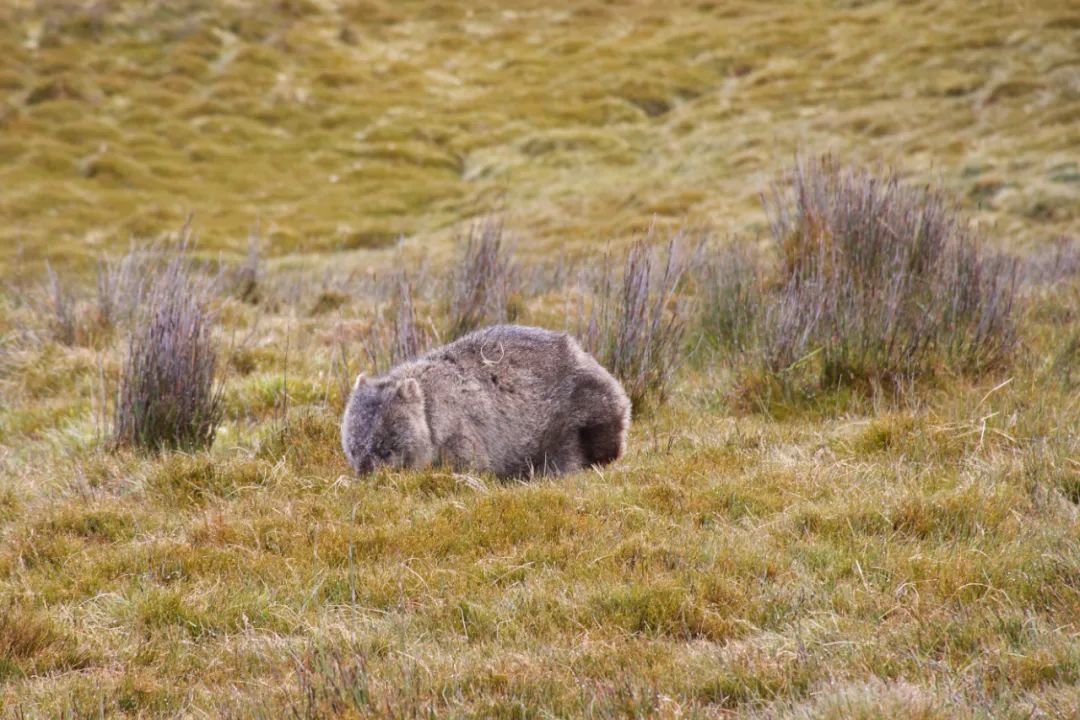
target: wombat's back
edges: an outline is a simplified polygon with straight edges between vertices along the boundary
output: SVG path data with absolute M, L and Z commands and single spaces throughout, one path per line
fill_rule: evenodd
M 563 367 L 578 344 L 566 334 L 535 327 L 508 325 L 494 325 L 471 333 L 447 345 L 430 352 L 424 359 L 438 359 L 460 363 L 462 367 L 477 370 L 487 370 L 504 365 L 504 361 L 514 364 L 522 360 L 529 360 L 529 371 L 542 374 Z
M 458 457 L 471 459 L 473 464 L 501 475 L 520 474 L 524 466 L 545 455 L 544 443 L 550 439 L 552 426 L 563 422 L 583 368 L 583 359 L 591 360 L 567 334 L 535 328 L 501 325 L 483 329 L 430 352 L 399 371 L 417 379 L 423 388 L 432 437 L 448 459 Z
M 451 392 L 456 395 L 463 383 L 473 391 L 494 398 L 500 403 L 513 405 L 542 402 L 553 397 L 579 364 L 579 357 L 583 354 L 574 340 L 565 334 L 537 328 L 508 325 L 496 325 L 469 334 L 422 357 L 417 363 L 424 368 L 422 374 L 429 382 L 436 381 L 429 389 L 436 395 Z M 424 386 L 427 391 L 429 385 L 422 380 Z

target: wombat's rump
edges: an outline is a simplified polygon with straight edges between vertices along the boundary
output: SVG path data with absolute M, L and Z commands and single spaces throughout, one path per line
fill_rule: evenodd
M 484 328 L 372 379 L 358 378 L 350 397 L 342 424 L 342 445 L 352 467 L 363 475 L 382 465 L 417 468 L 438 462 L 459 469 L 471 468 L 504 477 L 563 473 L 612 462 L 623 454 L 630 417 L 630 403 L 620 384 L 567 334 L 529 327 L 503 325 Z

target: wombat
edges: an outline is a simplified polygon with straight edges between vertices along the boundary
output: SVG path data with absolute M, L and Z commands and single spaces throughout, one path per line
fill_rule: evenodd
M 477 331 L 373 378 L 357 377 L 341 424 L 343 447 L 351 466 L 362 475 L 381 467 L 420 468 L 433 464 L 492 473 L 502 478 L 571 472 L 585 467 L 610 463 L 623 455 L 630 418 L 630 402 L 620 384 L 567 334 L 532 327 L 499 325 Z

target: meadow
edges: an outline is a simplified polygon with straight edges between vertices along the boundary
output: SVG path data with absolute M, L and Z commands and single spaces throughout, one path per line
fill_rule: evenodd
M 4 717 L 1009 718 L 1080 717 L 1080 13 L 1061 2 L 504 2 L 15 0 L 0 7 L 0 711 Z M 507 320 L 574 332 L 624 381 L 636 401 L 628 455 L 607 468 L 513 483 L 440 468 L 354 478 L 341 452 L 337 426 L 351 380 L 486 323 Z M 178 436 L 151 424 L 125 425 L 140 399 L 132 357 L 168 358 L 144 331 L 168 307 L 201 350 L 190 366 L 206 371 L 208 412 Z

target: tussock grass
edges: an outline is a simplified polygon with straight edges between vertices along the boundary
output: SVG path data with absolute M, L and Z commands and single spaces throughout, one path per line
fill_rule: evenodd
M 153 258 L 158 252 L 157 248 L 138 249 L 133 245 L 129 251 L 118 258 L 107 257 L 99 258 L 97 268 L 96 299 L 97 324 L 103 328 L 112 328 L 122 323 L 129 323 L 137 310 L 146 298 L 148 287 L 147 283 L 149 274 L 154 270 Z
M 398 364 L 415 358 L 436 344 L 436 335 L 434 327 L 430 320 L 426 322 L 418 318 L 413 297 L 413 283 L 406 274 L 400 273 L 395 278 L 396 287 L 393 298 L 385 310 L 385 316 L 372 324 L 363 342 L 363 350 L 367 357 L 370 369 L 375 373 L 383 372 Z M 455 312 L 451 317 L 451 323 L 462 323 L 462 318 L 471 311 L 462 310 L 463 316 Z M 467 306 L 472 298 L 460 298 Z M 474 314 L 473 320 L 482 316 Z M 467 327 L 467 322 L 459 327 Z M 349 389 L 352 382 L 349 378 Z
M 50 316 L 48 324 L 50 333 L 55 340 L 66 345 L 75 345 L 79 328 L 76 315 L 75 302 L 69 289 L 63 286 L 50 265 L 47 269 L 48 277 L 46 292 L 47 312 Z
M 512 251 L 504 237 L 504 227 L 501 220 L 489 218 L 470 226 L 458 264 L 451 278 L 452 287 L 448 294 L 449 304 L 448 339 L 455 339 L 483 326 L 511 321 L 517 316 L 512 297 L 519 277 L 512 255 Z
M 669 240 L 664 250 L 658 251 L 645 239 L 640 240 L 627 251 L 620 276 L 610 267 L 604 268 L 591 307 L 579 313 L 577 333 L 584 347 L 621 381 L 636 409 L 664 401 L 675 375 L 683 361 L 684 349 L 682 342 L 689 318 L 688 299 L 678 291 L 695 251 L 686 237 L 678 233 Z
M 695 273 L 700 297 L 700 323 L 703 336 L 724 352 L 751 353 L 759 344 L 766 299 L 765 260 L 752 244 L 739 240 L 732 240 L 726 245 L 710 249 Z
M 782 307 L 776 311 L 781 320 L 765 338 L 765 362 L 773 372 L 789 368 L 817 344 L 823 348 L 823 385 L 866 378 L 885 380 L 925 373 L 936 360 L 959 370 L 980 370 L 1003 362 L 1014 348 L 1015 261 L 986 249 L 983 241 L 972 233 L 966 219 L 949 209 L 941 193 L 904 186 L 894 172 L 875 174 L 859 168 L 845 168 L 833 157 L 798 162 L 792 173 L 791 200 L 785 201 L 776 189 L 768 206 L 773 238 L 781 253 L 780 283 L 784 286 L 778 304 L 799 306 L 801 312 Z
M 247 252 L 242 262 L 225 273 L 227 286 L 234 295 L 243 301 L 251 303 L 257 303 L 261 300 L 260 289 L 260 281 L 264 272 L 261 251 L 262 241 L 258 233 L 254 232 L 248 236 Z
M 741 393 L 757 404 L 848 387 L 900 391 L 916 380 L 942 372 L 975 374 L 1004 367 L 1016 345 L 1018 262 L 989 248 L 938 191 L 904 185 L 894 171 L 872 171 L 827 157 L 798 161 L 783 185 L 775 187 L 765 201 L 771 228 L 771 245 L 764 255 L 736 241 L 720 247 L 704 275 L 705 310 L 702 329 L 722 347 L 757 356 L 745 373 Z
M 1080 241 L 1063 235 L 1053 240 L 1048 248 L 1042 248 L 1030 257 L 1023 267 L 1022 279 L 1030 285 L 1043 286 L 1053 286 L 1059 283 L 1066 282 L 1080 275 Z
M 212 318 L 207 303 L 207 290 L 199 285 L 187 266 L 185 239 L 178 253 L 149 284 L 144 303 L 134 320 L 127 339 L 127 347 L 114 414 L 113 441 L 115 445 L 155 450 L 175 448 L 198 449 L 212 444 L 221 418 L 222 390 L 217 376 L 218 360 L 212 332 Z
M 59 671 L 77 669 L 91 660 L 86 653 L 80 649 L 75 638 L 59 627 L 48 613 L 24 603 L 8 600 L 0 613 L 0 683 L 11 679 Z

